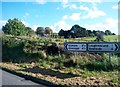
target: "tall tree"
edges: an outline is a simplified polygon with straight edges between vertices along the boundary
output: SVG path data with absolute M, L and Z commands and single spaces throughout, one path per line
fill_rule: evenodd
M 91 30 L 87 30 L 88 36 L 92 36 L 91 33 L 92 35 L 92 31 Z
M 5 34 L 9 34 L 17 36 L 21 35 L 25 35 L 26 32 L 25 31 L 26 27 L 25 26 L 21 21 L 16 18 L 12 19 L 14 20 L 9 19 L 8 22 L 7 24 L 6 22 L 6 25 L 2 27 L 2 29 Z
M 38 27 L 36 31 L 36 34 L 40 36 L 43 36 L 45 32 L 44 28 L 42 27 Z
M 72 26 L 71 31 L 74 31 L 75 36 L 78 37 L 86 37 L 88 34 L 86 29 L 81 27 L 80 26 L 76 24 L 77 25 Z
M 105 33 L 105 35 L 112 35 L 112 34 L 110 30 L 106 30 Z
M 101 33 L 97 34 L 96 42 L 97 41 L 98 42 L 102 41 L 103 43 L 104 39 L 104 35 Z
M 51 35 L 53 32 L 51 28 L 49 27 L 45 27 L 45 34 L 47 34 Z
M 64 32 L 66 32 L 62 29 L 61 29 L 58 34 L 60 36 L 64 36 Z
M 98 34 L 98 32 L 94 30 L 93 29 L 93 33 L 96 37 Z
M 26 27 L 26 34 L 27 36 L 31 36 L 35 35 L 35 31 L 30 28 L 31 27 Z

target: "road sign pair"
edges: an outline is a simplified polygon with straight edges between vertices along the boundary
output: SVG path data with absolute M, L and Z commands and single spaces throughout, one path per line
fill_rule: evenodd
M 65 42 L 64 45 L 64 51 L 77 52 L 107 52 L 120 53 L 120 42 Z

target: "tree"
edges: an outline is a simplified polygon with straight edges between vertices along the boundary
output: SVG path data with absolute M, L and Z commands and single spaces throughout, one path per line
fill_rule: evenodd
M 39 36 L 44 36 L 45 31 L 43 27 L 38 27 L 36 31 L 36 34 Z
M 106 30 L 105 33 L 105 35 L 112 35 L 112 34 L 110 30 Z
M 105 32 L 103 31 L 98 32 L 101 33 L 103 35 L 105 35 Z
M 64 31 L 65 30 L 61 29 L 58 34 L 60 36 L 64 36 L 64 38 L 71 38 L 69 37 L 73 38 L 86 37 L 92 36 L 91 37 L 97 36 L 98 38 L 96 39 L 101 40 L 102 40 L 102 36 L 106 34 L 105 33 L 104 31 L 96 30 L 98 31 L 94 30 L 93 31 L 89 30 L 86 30 L 86 28 L 80 27 L 80 26 L 76 24 L 73 26 L 72 27 L 70 30 Z M 111 36 L 113 34 L 114 36 L 114 34 L 107 30 L 106 33 L 110 34 Z
M 88 36 L 91 36 L 92 31 L 91 30 L 87 30 Z
M 90 33 L 91 38 L 92 37 L 95 37 L 94 33 Z
M 45 34 L 47 34 L 51 36 L 53 32 L 51 28 L 50 27 L 46 27 L 45 30 Z
M 70 36 L 73 38 L 77 37 L 75 35 L 75 33 L 72 29 L 70 32 Z
M 112 35 L 117 35 L 114 33 L 112 33 Z
M 17 36 L 21 35 L 25 35 L 26 32 L 25 31 L 26 27 L 25 26 L 21 21 L 16 18 L 12 19 L 14 20 L 9 19 L 8 22 L 7 24 L 6 22 L 6 25 L 2 27 L 2 29 L 5 34 L 9 34 Z
M 75 37 L 86 37 L 88 34 L 86 29 L 81 27 L 80 26 L 76 24 L 77 25 L 72 26 L 71 31 L 74 31 Z
M 64 38 L 71 38 L 73 33 L 72 32 L 71 30 L 63 31 L 65 30 L 61 29 L 58 34 L 60 36 L 64 36 Z
M 60 36 L 64 36 L 64 31 L 65 30 L 61 29 L 58 34 Z
M 97 36 L 96 40 L 97 42 L 104 41 L 104 38 L 102 33 L 99 33 Z
M 96 37 L 98 34 L 98 32 L 94 30 L 93 29 L 93 33 Z
M 27 36 L 31 36 L 35 35 L 35 31 L 30 28 L 31 27 L 26 27 L 26 34 Z
M 79 37 L 81 35 L 79 34 L 81 30 L 80 31 L 80 26 L 76 24 L 77 25 L 72 26 L 71 31 L 74 32 L 74 36 L 77 37 Z
M 52 37 L 54 38 L 58 38 L 58 33 L 52 33 Z

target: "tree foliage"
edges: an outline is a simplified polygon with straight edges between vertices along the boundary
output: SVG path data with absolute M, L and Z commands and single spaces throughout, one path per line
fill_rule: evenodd
M 38 27 L 36 31 L 36 34 L 39 36 L 43 36 L 45 32 L 45 29 L 42 27 Z
M 19 19 L 15 18 L 13 20 L 11 19 L 8 20 L 8 24 L 7 22 L 6 25 L 2 27 L 2 29 L 5 34 L 9 34 L 17 36 L 21 35 L 25 35 L 26 32 L 25 31 L 26 27 L 25 26 Z
M 87 36 L 87 30 L 86 29 L 79 26 L 80 25 L 75 25 L 71 28 L 72 32 L 73 30 L 76 37 L 83 37 Z
M 104 38 L 102 33 L 99 33 L 97 36 L 96 40 L 97 42 L 104 41 Z
M 30 28 L 31 27 L 26 27 L 26 34 L 27 36 L 31 36 L 35 35 L 35 31 Z
M 106 30 L 105 32 L 103 31 L 98 30 L 96 31 L 97 30 L 90 31 L 92 30 L 87 30 L 87 29 L 80 26 L 76 24 L 77 25 L 71 26 L 73 27 L 69 30 L 65 31 L 62 29 L 59 31 L 58 35 L 60 36 L 64 36 L 66 38 L 71 38 L 69 37 L 73 38 L 86 37 L 91 37 L 98 36 L 96 37 L 101 38 L 102 41 L 102 39 L 101 34 L 102 35 L 115 35 L 113 32 L 112 34 L 110 30 Z M 99 35 L 100 33 L 101 35 Z
M 105 33 L 105 35 L 112 35 L 112 34 L 110 30 L 106 30 Z
M 51 35 L 53 32 L 51 28 L 49 27 L 45 27 L 45 34 L 47 34 Z
M 69 30 L 65 31 L 62 29 L 59 31 L 58 35 L 60 36 L 64 36 L 66 38 L 70 38 L 70 37 L 74 38 L 85 37 L 90 36 L 95 36 L 93 34 L 91 35 L 92 31 L 91 30 L 87 31 L 85 28 L 81 27 L 80 26 L 76 24 L 77 25 L 71 26 L 73 27 Z
M 28 36 L 32 36 L 36 34 L 39 36 L 46 36 L 44 35 L 48 36 L 55 37 L 53 36 L 57 37 L 57 35 L 54 35 L 53 30 L 49 27 L 44 27 L 46 28 L 42 27 L 38 27 L 35 32 L 29 27 L 26 27 L 19 19 L 15 18 L 13 19 L 9 19 L 5 26 L 2 27 L 2 32 L 3 30 L 4 34 L 8 34 L 16 36 L 24 35 Z M 58 34 L 59 36 L 63 36 L 65 38 L 76 38 L 85 37 L 89 37 L 100 36 L 97 34 L 101 33 L 103 35 L 116 35 L 109 30 L 106 30 L 105 32 L 98 30 L 97 31 L 95 30 L 91 31 L 93 30 L 87 30 L 87 29 L 82 27 L 77 24 L 75 24 L 70 30 L 64 31 L 64 29 L 61 29 Z

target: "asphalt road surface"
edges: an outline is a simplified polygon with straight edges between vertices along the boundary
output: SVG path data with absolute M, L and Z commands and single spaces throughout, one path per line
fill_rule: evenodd
M 32 85 L 42 87 L 48 87 L 41 84 L 36 83 L 29 80 L 27 80 L 21 77 L 15 75 L 7 72 L 0 69 L 0 72 L 2 72 L 2 77 L 0 75 L 0 79 L 1 77 L 2 79 L 2 85 Z

